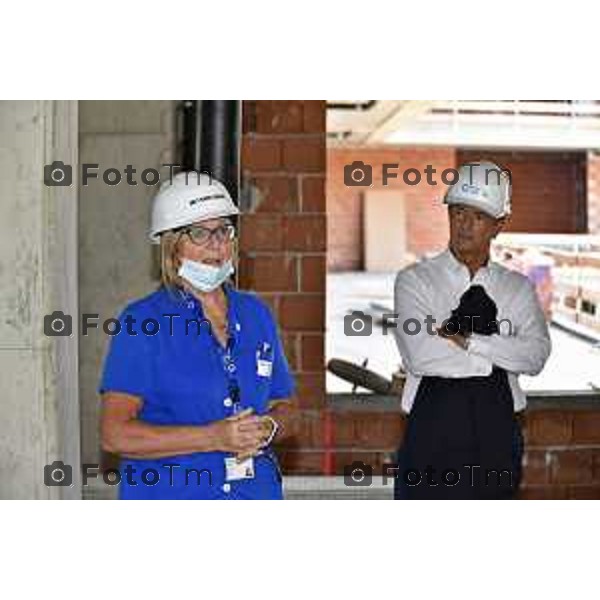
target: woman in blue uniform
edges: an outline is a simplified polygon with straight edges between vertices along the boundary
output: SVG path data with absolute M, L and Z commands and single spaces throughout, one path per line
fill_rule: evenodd
M 271 442 L 287 434 L 293 384 L 274 320 L 267 306 L 254 295 L 236 290 L 227 282 L 233 272 L 235 226 L 232 219 L 240 214 L 225 187 L 213 178 L 192 172 L 179 174 L 162 186 L 153 204 L 151 240 L 161 245 L 162 286 L 155 292 L 128 305 L 119 317 L 119 332 L 112 337 L 99 389 L 102 396 L 102 444 L 104 450 L 120 455 L 120 499 L 282 499 L 281 475 Z

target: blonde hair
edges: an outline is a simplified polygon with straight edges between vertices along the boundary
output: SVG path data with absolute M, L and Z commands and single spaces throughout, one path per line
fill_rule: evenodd
M 167 231 L 160 235 L 160 274 L 162 284 L 170 291 L 174 292 L 176 287 L 180 286 L 180 278 L 178 274 L 178 270 L 180 265 L 177 246 L 181 235 L 180 232 Z

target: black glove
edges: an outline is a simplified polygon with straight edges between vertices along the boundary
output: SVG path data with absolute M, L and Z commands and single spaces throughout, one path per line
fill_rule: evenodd
M 494 301 L 487 293 L 481 285 L 474 285 L 465 291 L 460 300 L 458 307 L 452 311 L 451 316 L 446 325 L 446 331 L 453 333 L 459 332 L 466 336 L 472 333 L 478 333 L 484 335 L 490 335 L 498 333 L 497 314 L 497 307 Z

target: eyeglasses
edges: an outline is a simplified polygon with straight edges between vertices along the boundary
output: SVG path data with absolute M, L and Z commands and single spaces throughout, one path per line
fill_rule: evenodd
M 235 238 L 235 228 L 232 224 L 227 224 L 211 229 L 200 226 L 187 227 L 187 228 L 181 230 L 181 232 L 188 235 L 193 244 L 200 246 L 205 246 L 209 244 L 210 240 L 214 238 L 219 243 L 231 241 Z

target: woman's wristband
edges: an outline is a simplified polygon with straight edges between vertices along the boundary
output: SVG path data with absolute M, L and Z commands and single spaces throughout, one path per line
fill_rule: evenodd
M 279 429 L 279 424 L 269 415 L 264 415 L 264 418 L 268 419 L 271 423 L 272 429 L 267 439 L 261 446 L 266 447 L 270 445 L 275 437 Z

